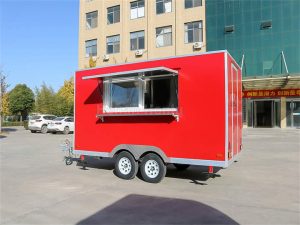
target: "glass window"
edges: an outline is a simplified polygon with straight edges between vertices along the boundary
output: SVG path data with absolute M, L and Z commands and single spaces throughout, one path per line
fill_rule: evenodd
M 93 11 L 95 12 L 86 13 L 86 29 L 90 29 L 95 28 L 97 27 L 98 15 L 98 11 Z
M 176 76 L 167 76 L 169 77 L 154 78 L 144 81 L 145 82 L 144 87 L 145 85 L 144 96 L 144 108 L 146 109 L 157 108 L 177 108 L 178 106 L 178 100 L 177 96 L 178 88 L 178 77 Z
M 115 78 L 107 78 L 104 82 L 105 86 L 104 99 L 104 111 L 145 111 L 153 109 L 168 110 L 173 110 L 178 108 L 178 77 L 174 74 L 163 71 L 154 72 L 156 73 L 148 72 L 141 74 L 129 77 L 128 76 Z
M 203 32 L 202 21 L 196 21 L 194 22 L 186 23 L 185 26 L 185 43 L 203 42 Z
M 119 6 L 115 6 L 108 8 L 107 9 L 107 24 L 112 24 L 120 22 L 120 6 L 118 5 Z
M 138 81 L 130 81 L 126 82 L 121 82 L 111 83 L 110 88 L 110 108 L 121 108 L 134 107 L 138 107 L 139 105 L 139 98 L 138 100 L 139 92 L 139 88 Z
M 74 122 L 74 118 L 72 117 L 70 118 L 66 118 L 65 121 L 68 122 Z
M 185 0 L 185 8 L 188 9 L 186 8 L 191 8 L 195 7 L 202 6 L 202 0 Z
M 63 117 L 58 117 L 53 120 L 55 121 L 61 121 L 65 118 Z
M 159 47 L 169 46 L 172 45 L 172 26 L 166 26 L 168 27 L 164 27 L 156 28 L 156 46 Z
M 136 50 L 143 49 L 145 48 L 144 44 L 145 40 L 145 36 L 144 31 L 139 31 L 137 32 L 131 32 L 130 35 L 130 50 Z
M 107 50 L 107 54 L 118 53 L 120 52 L 120 35 L 114 35 L 116 36 L 111 36 L 107 37 L 107 46 L 106 44 Z
M 85 42 L 86 50 L 86 57 L 95 56 L 97 56 L 97 39 L 93 39 L 95 40 L 89 40 Z
M 142 17 L 144 17 L 145 5 L 144 0 L 138 0 L 140 1 L 135 1 L 130 3 L 130 18 L 132 19 L 136 19 Z
M 172 11 L 172 0 L 156 0 L 156 14 L 160 14 L 167 13 Z

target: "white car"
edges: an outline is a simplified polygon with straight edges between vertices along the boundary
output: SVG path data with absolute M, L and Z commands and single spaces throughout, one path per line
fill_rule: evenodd
M 48 131 L 54 134 L 58 132 L 63 132 L 65 134 L 69 134 L 70 132 L 74 132 L 74 118 L 72 117 L 56 117 L 48 126 Z
M 34 115 L 29 117 L 28 129 L 33 133 L 35 133 L 38 131 L 39 131 L 44 134 L 48 132 L 48 128 L 47 128 L 49 123 L 53 121 L 52 120 L 56 118 L 56 116 L 52 115 L 47 115 L 43 114 L 41 115 Z

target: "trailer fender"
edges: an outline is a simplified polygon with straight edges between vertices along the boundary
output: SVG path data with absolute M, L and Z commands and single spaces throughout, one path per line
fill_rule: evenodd
M 110 152 L 109 156 L 112 157 L 121 150 L 126 150 L 130 152 L 134 157 L 137 160 L 139 160 L 144 153 L 149 152 L 153 152 L 157 154 L 162 158 L 165 163 L 169 163 L 170 161 L 170 160 L 160 148 L 154 146 L 140 145 L 125 144 L 121 144 L 117 146 Z

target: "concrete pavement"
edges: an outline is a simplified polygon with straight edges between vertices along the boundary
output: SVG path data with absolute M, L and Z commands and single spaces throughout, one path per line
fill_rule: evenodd
M 113 173 L 113 160 L 105 159 L 91 162 L 91 166 L 84 170 L 79 166 L 74 165 L 66 166 L 62 160 L 63 156 L 58 145 L 67 137 L 65 135 L 39 134 L 32 134 L 22 128 L 10 129 L 6 137 L 0 138 L 1 187 L 0 224 L 300 224 L 300 178 L 300 130 L 292 129 L 244 129 L 244 149 L 237 163 L 232 164 L 228 169 L 220 170 L 217 177 L 208 179 L 200 172 L 201 168 L 194 166 L 183 172 L 178 172 L 172 165 L 168 166 L 167 177 L 160 184 L 149 184 L 137 177 L 133 180 L 128 181 L 117 178 Z M 67 136 L 72 139 L 72 134 Z

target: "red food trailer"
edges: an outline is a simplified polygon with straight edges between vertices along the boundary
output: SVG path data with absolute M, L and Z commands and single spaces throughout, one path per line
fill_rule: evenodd
M 165 176 L 167 164 L 173 164 L 179 169 L 184 169 L 191 165 L 198 165 L 207 166 L 211 172 L 212 167 L 227 168 L 242 149 L 242 92 L 241 69 L 227 51 L 217 51 L 199 54 L 173 57 L 80 70 L 76 72 L 75 85 L 75 127 L 73 153 L 84 156 L 107 157 L 115 157 L 115 172 L 122 179 L 133 179 L 139 169 L 144 180 L 155 183 L 160 181 Z

